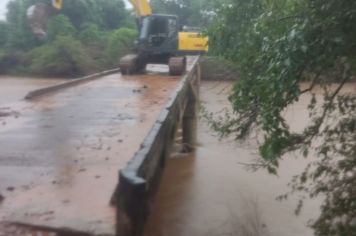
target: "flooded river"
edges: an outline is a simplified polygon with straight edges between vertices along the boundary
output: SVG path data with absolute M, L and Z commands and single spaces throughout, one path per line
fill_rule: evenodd
M 174 158 L 170 160 L 166 169 L 164 175 L 155 205 L 155 210 L 147 226 L 147 236 L 313 236 L 312 232 L 307 226 L 309 220 L 318 216 L 319 212 L 320 199 L 308 200 L 305 204 L 300 216 L 294 214 L 299 197 L 295 196 L 286 201 L 280 202 L 275 199 L 279 195 L 288 192 L 289 188 L 287 186 L 293 176 L 301 172 L 310 160 L 298 158 L 298 154 L 288 154 L 281 163 L 278 176 L 269 175 L 264 169 L 254 173 L 249 171 L 240 163 L 250 163 L 253 159 L 258 158 L 257 151 L 257 146 L 252 139 L 246 143 L 240 144 L 230 140 L 220 141 L 209 129 L 204 121 L 200 121 L 198 127 L 198 140 L 199 144 L 195 154 L 181 158 Z M 206 108 L 211 111 L 219 111 L 227 103 L 226 98 L 229 91 L 230 84 L 226 82 L 203 82 L 201 89 L 201 101 Z M 300 102 L 286 111 L 287 118 L 293 129 L 301 129 L 309 116 L 305 108 L 308 98 L 302 98 Z
M 64 79 L 56 79 L 48 78 L 38 79 L 19 77 L 0 76 L 0 106 L 6 104 L 12 103 L 23 99 L 26 94 L 30 91 L 40 88 L 56 84 L 65 81 Z
M 209 129 L 204 121 L 200 121 L 198 125 L 198 146 L 195 154 L 170 159 L 167 165 L 156 201 L 154 209 L 147 225 L 146 236 L 313 236 L 312 232 L 307 226 L 309 220 L 318 216 L 319 212 L 320 199 L 309 200 L 305 204 L 300 216 L 295 216 L 294 211 L 297 205 L 298 196 L 294 196 L 287 201 L 280 202 L 275 199 L 278 195 L 286 193 L 289 189 L 287 185 L 293 176 L 301 172 L 310 160 L 298 157 L 298 153 L 285 156 L 277 176 L 273 176 L 262 170 L 254 173 L 247 171 L 242 163 L 249 163 L 257 157 L 257 144 L 252 140 L 242 143 L 237 143 L 232 140 L 225 140 L 221 141 Z M 21 100 L 28 91 L 61 82 L 63 80 L 41 79 L 29 79 L 0 77 L 0 106 Z M 231 84 L 227 82 L 203 82 L 201 89 L 201 102 L 209 111 L 218 111 L 228 104 L 226 100 Z M 308 116 L 306 105 L 308 98 L 302 98 L 299 103 L 287 110 L 285 114 L 292 128 L 297 130 L 302 128 L 307 120 Z M 356 91 L 355 85 L 349 89 Z

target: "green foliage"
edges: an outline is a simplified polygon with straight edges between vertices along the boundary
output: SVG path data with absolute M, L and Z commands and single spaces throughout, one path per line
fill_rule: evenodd
M 67 0 L 63 2 L 63 8 L 61 11 L 62 14 L 66 15 L 77 29 L 81 27 L 83 23 L 94 22 L 97 20 L 98 16 L 98 10 L 97 1 L 91 0 Z
M 106 29 L 111 30 L 116 29 L 120 27 L 126 26 L 127 22 L 126 21 L 128 17 L 129 19 L 129 13 L 126 11 L 124 2 L 121 0 L 102 0 L 99 5 L 100 7 L 99 15 L 102 23 L 101 25 Z
M 135 27 L 135 20 L 125 8 L 123 0 L 65 0 L 63 4 L 63 9 L 59 12 L 54 11 L 50 13 L 51 15 L 46 27 L 47 35 L 46 40 L 39 41 L 31 31 L 26 15 L 26 10 L 34 4 L 39 2 L 50 3 L 48 0 L 11 0 L 8 5 L 7 22 L 0 22 L 0 44 L 1 56 L 0 66 L 3 73 L 9 73 L 17 70 L 22 72 L 35 73 L 40 75 L 73 76 L 77 76 L 85 72 L 89 72 L 88 68 L 92 68 L 93 63 L 96 69 L 106 69 L 112 66 L 117 66 L 118 57 L 122 55 L 132 48 L 134 39 L 129 29 L 124 29 L 121 34 L 112 33 L 113 30 L 124 26 L 130 26 Z M 75 49 L 74 45 L 79 47 L 71 53 L 69 49 Z M 68 43 L 67 49 L 64 43 Z M 118 45 L 114 44 L 118 41 Z M 58 59 L 54 58 L 58 55 Z M 58 61 L 58 65 L 54 64 Z
M 26 10 L 29 5 L 29 0 L 20 1 L 12 0 L 7 4 L 8 11 L 6 16 L 9 29 L 8 39 L 7 44 L 8 47 L 13 48 L 17 50 L 28 50 L 38 45 L 38 41 L 35 37 L 31 31 L 29 26 L 26 21 Z
M 9 34 L 9 27 L 7 23 L 5 22 L 1 22 L 0 20 L 0 48 L 4 48 L 8 40 Z
M 352 79 L 352 64 L 355 58 L 356 18 L 356 2 L 352 0 L 341 1 L 337 0 L 279 0 L 275 1 L 261 0 L 226 0 L 218 5 L 210 29 L 210 40 L 211 50 L 214 54 L 232 61 L 240 68 L 240 79 L 234 86 L 230 99 L 232 104 L 233 114 L 219 120 L 213 120 L 212 125 L 223 136 L 232 134 L 237 138 L 244 138 L 254 129 L 262 130 L 265 139 L 259 149 L 265 165 L 272 174 L 276 171 L 281 156 L 288 151 L 300 150 L 307 156 L 309 149 L 320 143 L 315 149 L 319 159 L 298 178 L 294 180 L 293 191 L 305 190 L 312 198 L 322 194 L 325 198 L 320 216 L 313 225 L 317 236 L 355 235 L 356 200 L 354 189 L 356 185 L 356 134 L 354 126 L 356 119 L 356 93 L 340 94 L 343 85 Z M 309 106 L 312 122 L 300 133 L 292 132 L 284 119 L 283 112 L 289 105 L 297 101 L 303 93 L 312 93 L 316 85 L 322 86 L 325 92 L 323 104 L 317 104 L 315 99 L 312 99 Z M 303 91 L 299 85 L 301 81 L 308 81 L 311 86 Z M 339 83 L 336 88 L 330 87 L 330 81 Z
M 108 44 L 106 50 L 107 58 L 112 65 L 116 65 L 118 63 L 119 59 L 119 58 L 133 50 L 134 44 L 134 42 L 137 37 L 137 31 L 127 28 L 121 28 L 111 33 Z
M 200 27 L 204 26 L 206 22 L 204 19 L 204 11 L 207 6 L 208 0 L 193 0 L 195 1 L 187 0 L 151 0 L 150 3 L 153 9 L 154 13 L 160 14 L 164 14 L 177 15 L 179 18 L 181 25 L 196 26 L 196 27 L 200 26 Z
M 83 27 L 79 34 L 79 38 L 81 42 L 87 45 L 94 45 L 103 40 L 102 39 L 103 32 L 99 30 L 98 26 L 95 24 L 88 24 Z
M 53 41 L 59 36 L 69 36 L 74 37 L 76 33 L 76 30 L 69 20 L 69 18 L 64 15 L 61 14 L 54 17 L 48 22 L 47 31 L 47 39 L 49 42 Z
M 125 20 L 128 16 L 123 0 L 103 0 L 99 1 L 95 0 L 66 0 L 63 4 L 62 14 L 66 15 L 77 29 L 81 28 L 85 24 L 92 23 L 97 25 L 105 29 L 109 30 L 114 29 L 120 27 Z
M 32 59 L 30 68 L 33 73 L 42 75 L 55 76 L 72 76 L 83 75 L 89 72 L 93 69 L 95 69 L 95 66 L 86 52 L 82 44 L 70 36 L 58 36 L 53 42 L 37 48 L 33 50 L 29 53 L 29 57 Z

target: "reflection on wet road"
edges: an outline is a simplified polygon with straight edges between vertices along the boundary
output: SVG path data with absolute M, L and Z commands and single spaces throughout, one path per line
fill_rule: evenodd
M 295 159 L 291 154 L 282 162 L 278 177 L 269 175 L 264 170 L 254 173 L 247 171 L 241 163 L 250 163 L 257 155 L 257 145 L 253 140 L 249 140 L 245 143 L 236 144 L 233 140 L 225 140 L 221 142 L 209 129 L 205 123 L 201 121 L 198 127 L 198 139 L 199 143 L 196 154 L 182 158 L 174 158 L 169 161 L 165 171 L 158 196 L 155 202 L 155 209 L 147 227 L 147 236 L 231 236 L 313 236 L 312 231 L 306 227 L 308 220 L 318 215 L 319 209 L 319 200 L 307 201 L 302 214 L 298 217 L 293 214 L 297 203 L 297 198 L 292 198 L 288 201 L 282 202 L 274 200 L 277 196 L 288 191 L 287 183 L 291 180 L 292 176 L 303 170 L 308 160 L 302 159 Z M 227 103 L 226 98 L 231 84 L 224 82 L 203 82 L 201 89 L 201 99 L 204 106 L 211 111 L 219 111 Z M 295 115 L 301 117 L 308 116 L 304 106 L 298 104 L 287 112 L 292 126 L 299 127 L 307 119 L 295 119 Z

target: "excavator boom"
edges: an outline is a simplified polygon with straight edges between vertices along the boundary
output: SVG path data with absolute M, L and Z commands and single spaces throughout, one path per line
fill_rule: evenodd
M 148 1 L 149 0 L 129 0 L 130 2 L 133 6 L 136 12 L 136 13 L 139 17 L 143 17 L 148 16 L 152 14 L 152 10 L 150 5 Z

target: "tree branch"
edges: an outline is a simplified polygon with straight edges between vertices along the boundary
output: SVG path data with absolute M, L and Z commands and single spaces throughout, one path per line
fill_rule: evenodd
M 320 128 L 324 121 L 328 112 L 331 108 L 333 104 L 334 100 L 344 86 L 346 82 L 350 79 L 350 77 L 346 75 L 346 68 L 343 74 L 343 79 L 337 88 L 330 97 L 328 102 L 324 108 L 322 115 L 321 115 L 317 121 L 313 130 L 311 133 L 306 135 L 307 136 L 309 136 L 308 140 L 309 142 L 320 132 Z M 306 143 L 307 143 L 307 141 L 303 142 Z
M 320 72 L 318 73 L 314 76 L 314 77 L 310 86 L 308 86 L 310 87 L 306 89 L 301 91 L 301 95 L 302 94 L 309 92 L 313 90 L 317 82 L 317 81 L 319 78 L 321 74 Z

